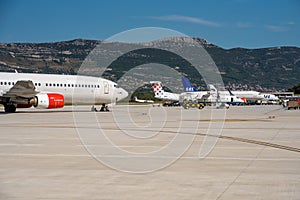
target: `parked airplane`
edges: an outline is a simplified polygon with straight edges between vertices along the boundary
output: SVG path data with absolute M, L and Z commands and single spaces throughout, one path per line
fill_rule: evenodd
M 231 105 L 241 105 L 245 103 L 245 100 L 236 96 L 231 93 L 222 91 L 221 92 L 216 89 L 213 85 L 209 85 L 209 88 L 211 92 L 211 94 L 207 101 L 207 102 L 214 103 L 225 103 Z
M 135 102 L 142 103 L 154 103 L 154 101 L 152 100 L 144 100 L 138 99 L 135 95 L 134 100 Z
M 265 94 L 255 91 L 231 91 L 232 94 L 238 97 L 243 98 L 247 100 L 267 100 L 265 101 L 270 100 L 278 100 L 279 98 L 272 94 Z
M 128 92 L 121 88 L 115 83 L 109 80 L 101 78 L 85 76 L 66 75 L 44 74 L 22 73 L 12 73 L 0 72 L 0 104 L 3 104 L 5 112 L 15 112 L 17 108 L 28 108 L 32 106 L 42 109 L 61 108 L 66 104 L 87 105 L 102 104 L 102 110 L 107 108 L 106 104 L 113 103 L 128 97 Z

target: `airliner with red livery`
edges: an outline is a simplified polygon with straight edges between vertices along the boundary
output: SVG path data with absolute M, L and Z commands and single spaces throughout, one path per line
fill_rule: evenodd
M 103 109 L 107 108 L 106 104 L 114 103 L 127 97 L 128 93 L 124 89 L 119 87 L 117 83 L 103 78 L 93 77 L 89 76 L 73 75 L 44 74 L 26 73 L 14 73 L 0 72 L 0 104 L 4 104 L 4 111 L 10 113 L 15 112 L 17 108 L 26 108 L 33 107 L 41 109 L 45 109 L 62 108 L 65 104 L 88 105 L 92 105 L 101 104 Z

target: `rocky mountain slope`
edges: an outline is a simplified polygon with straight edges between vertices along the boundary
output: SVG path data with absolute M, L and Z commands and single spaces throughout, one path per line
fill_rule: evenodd
M 292 87 L 300 82 L 300 48 L 296 47 L 278 47 L 255 49 L 246 49 L 240 48 L 228 49 L 224 49 L 199 38 L 193 38 L 201 44 L 211 56 L 219 69 L 226 86 L 235 89 L 253 89 L 262 91 L 267 90 L 280 90 Z M 13 71 L 16 69 L 20 72 L 49 73 L 54 73 L 75 74 L 86 57 L 101 41 L 93 40 L 75 39 L 77 40 L 49 43 L 0 43 L 0 71 Z M 154 62 L 162 63 L 174 68 L 179 66 L 183 73 L 188 75 L 192 82 L 200 88 L 203 84 L 200 79 L 191 72 L 186 62 L 177 58 L 169 59 L 167 63 L 163 60 L 167 57 L 169 58 L 173 56 L 167 52 L 158 52 L 151 50 L 145 50 L 126 55 L 126 59 L 123 58 L 112 64 L 120 67 L 114 67 L 106 74 L 107 78 L 116 79 L 121 73 L 120 69 L 126 63 L 127 69 L 131 66 L 130 62 L 139 63 L 146 63 L 150 56 Z

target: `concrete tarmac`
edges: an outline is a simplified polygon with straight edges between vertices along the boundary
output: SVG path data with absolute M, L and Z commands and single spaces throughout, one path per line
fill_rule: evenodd
M 227 110 L 220 110 L 206 107 L 202 110 L 192 109 L 153 107 L 149 105 L 134 106 L 117 105 L 108 112 L 91 112 L 89 106 L 75 107 L 70 106 L 57 110 L 17 109 L 16 113 L 6 114 L 0 111 L 0 199 L 81 199 L 209 199 L 300 199 L 300 110 L 285 110 L 278 106 L 239 106 L 231 107 Z

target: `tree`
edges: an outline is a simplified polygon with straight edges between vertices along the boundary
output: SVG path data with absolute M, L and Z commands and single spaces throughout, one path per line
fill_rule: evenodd
M 299 84 L 287 90 L 290 92 L 294 92 L 296 94 L 300 94 L 300 83 L 297 83 Z

